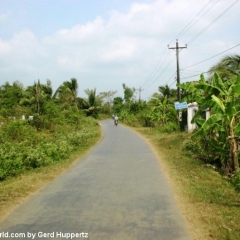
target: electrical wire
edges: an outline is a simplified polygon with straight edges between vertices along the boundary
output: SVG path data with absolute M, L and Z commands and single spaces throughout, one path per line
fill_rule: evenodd
M 180 37 L 190 29 L 204 16 L 217 4 L 219 0 L 216 0 L 218 1 L 214 3 L 201 17 L 196 21 L 195 22 L 194 24 L 193 24 L 188 28 L 179 36 L 177 37 Z
M 155 79 L 154 81 L 146 86 L 145 89 L 149 88 L 153 83 L 157 81 L 157 80 L 167 69 L 173 61 L 175 59 L 172 58 L 171 60 L 163 70 Z
M 187 32 L 193 26 L 216 5 L 219 0 L 212 5 L 198 20 L 194 22 L 195 19 L 199 16 L 201 12 L 203 12 L 210 3 L 213 0 L 210 0 L 201 10 L 189 24 L 172 40 L 169 44 L 176 38 L 181 36 Z M 150 83 L 151 79 L 155 76 L 158 70 L 156 72 L 157 67 L 161 61 L 166 51 L 166 49 L 165 49 L 159 61 L 153 71 L 150 75 L 149 77 L 142 86 L 142 87 L 146 85 L 145 90 L 150 87 L 153 83 L 157 81 L 157 80 L 166 70 L 172 62 L 172 61 L 168 63 L 168 64 L 163 70 L 155 79 L 155 80 Z M 192 43 L 195 40 L 211 26 L 228 11 L 240 0 L 237 0 L 234 2 L 216 18 L 208 25 L 196 35 L 187 43 L 188 45 Z M 186 69 L 204 62 L 209 60 L 217 56 L 221 55 L 221 54 L 239 46 L 240 44 L 239 44 L 235 46 L 222 52 L 202 61 L 182 69 L 180 70 L 182 71 Z M 166 60 L 169 54 L 167 54 L 167 55 L 158 68 L 159 69 L 163 64 Z M 195 76 L 199 76 L 199 74 L 192 75 L 192 76 L 181 78 L 184 79 L 190 78 Z M 174 75 L 169 78 L 165 84 L 167 84 L 172 78 L 175 74 L 174 72 Z M 171 86 L 176 82 L 174 82 L 169 86 Z M 201 72 L 204 73 L 209 73 L 207 72 Z
M 217 56 L 221 55 L 221 54 L 226 52 L 239 46 L 240 46 L 240 44 L 239 44 L 235 45 L 235 46 L 228 49 L 222 52 L 211 57 L 197 63 L 189 66 L 181 69 L 182 70 L 184 70 L 188 68 L 192 67 L 204 62 L 209 60 Z
M 169 89 L 175 82 L 176 84 L 176 79 L 172 84 L 169 85 Z
M 180 37 L 185 33 L 193 26 L 208 12 L 212 9 L 219 0 L 217 0 L 217 2 L 206 12 L 196 21 L 192 25 L 191 24 L 200 14 L 210 3 L 213 0 L 210 0 L 198 13 L 195 17 L 195 18 L 190 21 L 180 32 L 169 44 L 171 44 L 175 39 Z M 188 27 L 190 25 L 192 26 Z
M 216 18 L 207 26 L 201 31 L 196 35 L 187 43 L 188 45 L 194 41 L 196 39 L 204 32 L 220 18 L 235 5 L 239 0 L 237 0 L 233 3 L 224 11 Z
M 173 75 L 166 81 L 164 85 L 168 85 L 167 84 L 176 74 L 176 70 Z
M 197 75 L 188 76 L 188 77 L 181 78 L 182 80 L 190 78 L 197 76 L 199 76 L 199 74 L 195 74 Z M 209 71 L 205 71 L 207 72 L 202 72 L 202 74 L 207 73 L 209 73 Z
M 197 72 L 202 72 L 204 71 L 194 70 L 186 70 L 182 69 L 179 71 L 184 71 Z
M 165 49 L 159 61 L 155 67 L 153 71 L 148 78 L 143 84 L 141 87 L 141 88 L 143 87 L 147 84 L 150 86 L 147 87 L 150 87 L 156 80 L 156 79 L 149 85 L 148 82 L 150 82 L 152 78 L 156 75 L 157 72 L 161 67 L 165 61 L 169 54 L 167 54 L 167 55 L 164 60 L 163 60 L 161 64 L 160 63 L 166 51 L 166 49 Z M 210 0 L 201 10 L 191 22 L 176 36 L 180 36 L 179 35 L 181 36 L 195 24 L 195 23 L 186 30 L 185 30 L 197 17 L 210 3 L 213 0 Z M 200 20 L 219 0 L 216 0 L 218 1 L 205 13 L 196 21 Z M 160 77 L 161 73 L 160 75 L 156 78 Z M 173 40 L 169 43 L 170 44 Z M 158 68 L 159 63 L 160 65 Z M 182 50 L 181 48 L 180 52 Z M 169 81 L 168 79 L 167 83 Z
M 155 71 L 157 67 L 161 61 L 163 57 L 165 52 L 166 52 L 167 49 L 165 49 L 159 61 L 155 67 L 153 71 L 145 82 L 141 87 L 141 88 L 145 86 L 150 80 L 151 82 L 151 79 L 155 76 L 157 72 L 166 60 L 168 56 L 170 53 L 168 53 L 158 68 L 158 69 L 155 73 Z

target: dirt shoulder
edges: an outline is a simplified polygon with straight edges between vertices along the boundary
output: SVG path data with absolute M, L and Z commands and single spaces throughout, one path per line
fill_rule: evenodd
M 185 154 L 182 150 L 182 144 L 188 137 L 188 133 L 182 133 L 164 134 L 144 128 L 130 128 L 134 131 L 142 136 L 153 150 L 159 162 L 160 166 L 163 170 L 167 180 L 171 187 L 179 209 L 183 216 L 187 224 L 188 230 L 193 240 L 212 239 L 240 239 L 240 231 L 238 226 L 240 226 L 240 194 L 236 192 L 231 184 L 217 172 L 213 168 L 190 156 Z

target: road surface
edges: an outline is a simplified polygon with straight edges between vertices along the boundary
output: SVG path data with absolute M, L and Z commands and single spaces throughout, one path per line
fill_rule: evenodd
M 27 201 L 21 205 L 0 223 L 0 239 L 79 239 L 102 240 L 190 240 L 185 223 L 172 196 L 172 193 L 155 156 L 148 144 L 136 133 L 121 125 L 115 126 L 112 120 L 105 120 L 101 122 L 104 135 L 103 139 L 92 149 L 90 153 L 78 161 L 69 169 Z

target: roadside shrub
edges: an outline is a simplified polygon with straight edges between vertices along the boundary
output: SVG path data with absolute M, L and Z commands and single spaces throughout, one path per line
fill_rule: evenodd
M 237 191 L 240 192 L 240 167 L 232 178 L 231 181 L 231 182 Z
M 192 154 L 195 158 L 201 159 L 204 163 L 208 163 L 213 165 L 220 169 L 224 166 L 224 160 L 225 162 L 228 156 L 227 153 L 228 152 L 224 149 L 220 147 L 218 142 L 206 134 L 194 134 L 189 137 L 189 138 L 185 140 L 183 144 L 182 149 L 187 151 Z
M 188 152 L 196 158 L 197 158 L 205 162 L 206 164 L 209 160 L 209 158 L 207 153 L 203 147 L 201 143 L 201 140 L 195 137 L 191 136 L 191 137 L 187 139 L 183 142 L 182 149 Z
M 159 128 L 161 132 L 172 133 L 170 132 L 175 132 L 179 131 L 179 125 L 177 123 L 171 122 L 169 122 L 160 127 Z
M 43 150 L 42 151 L 38 148 L 36 149 L 32 149 L 32 151 L 28 153 L 25 159 L 23 159 L 24 163 L 26 169 L 38 168 L 39 167 L 48 165 L 51 161 L 49 157 L 47 156 Z
M 62 125 L 55 125 L 55 131 L 50 131 L 47 129 L 42 128 L 41 131 L 37 131 L 35 127 L 40 126 L 35 123 L 40 123 L 43 128 L 43 123 L 41 120 L 45 118 L 41 116 L 35 120 L 31 126 L 27 121 L 16 121 L 2 124 L 5 125 L 0 128 L 0 180 L 4 180 L 8 177 L 16 176 L 25 171 L 31 169 L 49 165 L 55 162 L 64 160 L 70 156 L 75 151 L 87 146 L 87 145 L 92 138 L 98 136 L 99 132 L 96 130 L 96 126 L 98 126 L 98 122 L 92 118 L 87 118 L 77 114 L 70 119 L 69 122 Z
M 140 122 L 137 116 L 133 114 L 130 114 L 126 116 L 124 115 L 125 116 L 120 115 L 120 120 L 121 120 L 125 123 L 133 127 L 137 127 L 141 126 Z
M 68 141 L 71 146 L 76 147 L 80 145 L 85 145 L 87 142 L 90 137 L 91 139 L 91 134 L 89 130 L 90 129 L 83 129 L 83 130 L 78 132 L 74 132 L 68 135 L 67 138 L 68 136 Z
M 33 140 L 36 136 L 36 130 L 25 121 L 19 120 L 15 120 L 15 121 L 4 123 L 0 129 L 0 136 L 2 140 L 1 141 L 4 139 L 6 141 L 13 141 L 20 142 L 27 139 L 29 140 Z
M 22 160 L 23 159 L 19 158 L 12 159 L 9 158 L 4 160 L 0 159 L 1 164 L 0 167 L 0 180 L 2 180 L 9 176 L 15 176 L 23 172 L 24 169 Z

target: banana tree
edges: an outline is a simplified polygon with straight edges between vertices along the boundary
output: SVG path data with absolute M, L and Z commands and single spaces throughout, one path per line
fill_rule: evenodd
M 173 104 L 170 104 L 169 105 L 167 96 L 166 95 L 162 101 L 158 99 L 154 98 L 151 99 L 149 103 L 150 106 L 152 106 L 152 112 L 151 116 L 152 116 L 154 121 L 157 121 L 160 126 L 162 126 L 168 122 L 172 122 L 177 123 L 178 121 L 177 111 L 174 108 Z
M 202 74 L 199 82 L 178 84 L 179 87 L 185 90 L 189 93 L 188 97 L 193 98 L 199 104 L 200 108 L 192 120 L 192 123 L 197 123 L 199 127 L 198 132 L 208 133 L 211 132 L 211 138 L 216 144 L 216 150 L 221 153 L 228 152 L 227 159 L 224 159 L 224 167 L 227 174 L 235 171 L 239 168 L 239 164 L 237 151 L 238 141 L 240 134 L 240 126 L 239 122 L 240 112 L 240 75 L 234 78 L 224 82 L 222 80 L 216 73 L 211 82 L 207 82 Z M 211 114 L 210 118 L 206 120 L 202 118 L 202 114 L 208 107 L 211 111 Z

